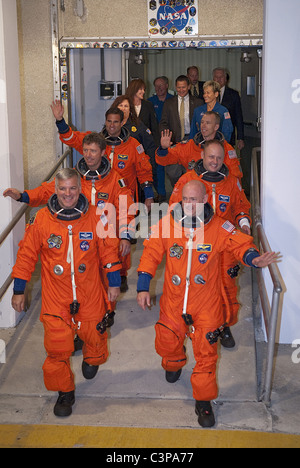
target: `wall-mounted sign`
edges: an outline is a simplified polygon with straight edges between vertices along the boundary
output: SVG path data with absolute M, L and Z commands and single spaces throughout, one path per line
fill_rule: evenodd
M 166 38 L 183 37 L 189 37 L 198 35 L 198 0 L 148 0 L 148 31 L 149 37 L 162 37 Z

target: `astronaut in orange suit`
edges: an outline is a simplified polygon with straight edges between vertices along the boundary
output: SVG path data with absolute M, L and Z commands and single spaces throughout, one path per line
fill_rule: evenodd
M 223 134 L 218 130 L 220 125 L 220 115 L 213 111 L 208 111 L 203 116 L 201 122 L 201 131 L 194 136 L 194 138 L 171 146 L 172 138 L 172 132 L 166 130 L 161 133 L 161 145 L 156 151 L 156 162 L 164 166 L 171 164 L 182 164 L 187 170 L 192 168 L 194 162 L 202 158 L 203 153 L 203 149 L 205 142 L 216 139 L 223 143 L 225 152 L 224 161 L 230 172 L 236 177 L 240 179 L 243 177 L 242 170 L 234 148 L 225 140 Z
M 123 179 L 137 201 L 138 189 L 137 180 L 139 181 L 144 197 L 144 202 L 149 211 L 154 200 L 154 195 L 152 186 L 153 180 L 152 167 L 150 161 L 149 156 L 145 154 L 143 146 L 134 138 L 130 136 L 129 130 L 122 126 L 124 119 L 124 112 L 118 108 L 110 108 L 105 115 L 106 121 L 102 133 L 107 144 L 105 153 L 112 167 Z M 63 117 L 64 109 L 60 101 L 56 100 L 51 107 L 53 114 L 56 119 L 56 123 L 59 133 L 60 140 L 65 144 L 75 149 L 82 154 L 82 143 L 84 136 L 91 132 L 85 132 L 73 131 L 65 121 Z
M 150 238 L 145 240 L 144 249 L 138 269 L 137 302 L 144 309 L 151 306 L 149 290 L 150 281 L 154 277 L 158 266 L 166 254 L 166 261 L 163 291 L 160 303 L 160 317 L 155 326 L 156 332 L 155 348 L 157 352 L 162 358 L 162 366 L 165 370 L 167 382 L 174 383 L 180 377 L 181 371 L 186 362 L 186 354 L 184 343 L 187 334 L 192 340 L 196 363 L 191 378 L 199 424 L 204 427 L 212 427 L 215 421 L 210 401 L 217 397 L 218 391 L 216 379 L 217 347 L 216 338 L 225 325 L 222 304 L 222 283 L 220 273 L 220 254 L 226 249 L 231 251 L 244 265 L 262 267 L 277 260 L 277 253 L 267 253 L 260 256 L 250 236 L 239 231 L 228 221 L 214 215 L 212 207 L 207 202 L 205 187 L 201 181 L 192 180 L 182 188 L 182 202 L 177 204 L 158 224 L 153 230 Z
M 103 137 L 97 133 L 93 132 L 86 135 L 83 139 L 82 145 L 82 150 L 84 157 L 79 160 L 75 167 L 81 177 L 81 181 L 82 193 L 87 197 L 89 204 L 97 206 L 99 215 L 104 229 L 107 223 L 115 224 L 120 240 L 120 260 L 122 260 L 122 267 L 121 274 L 123 291 L 127 289 L 127 272 L 130 268 L 131 260 L 130 254 L 131 248 L 130 240 L 133 235 L 129 228 L 129 226 L 134 217 L 128 209 L 133 202 L 133 198 L 131 190 L 127 187 L 125 182 L 117 172 L 111 167 L 109 162 L 105 155 L 106 147 L 106 143 Z M 46 204 L 51 195 L 55 192 L 55 180 L 43 183 L 34 189 L 27 190 L 22 193 L 17 189 L 11 188 L 5 190 L 3 196 L 9 196 L 18 201 L 27 203 L 31 206 L 38 206 Z M 115 305 L 111 305 L 111 311 Z
M 216 214 L 222 218 L 226 219 L 239 228 L 246 234 L 251 235 L 250 225 L 251 223 L 250 210 L 251 206 L 244 193 L 239 180 L 230 173 L 227 167 L 224 163 L 224 150 L 223 143 L 218 140 L 210 140 L 205 143 L 202 158 L 194 164 L 193 170 L 189 171 L 180 178 L 175 186 L 169 201 L 170 206 L 174 203 L 178 203 L 181 199 L 183 186 L 190 180 L 201 180 L 205 186 L 208 196 L 208 201 Z M 223 284 L 224 288 L 224 307 L 226 319 L 223 321 L 229 323 L 222 335 L 221 343 L 224 347 L 231 348 L 235 347 L 235 341 L 231 332 L 230 327 L 236 324 L 238 319 L 239 303 L 237 297 L 238 290 L 236 282 L 239 266 L 237 261 L 232 253 L 226 250 L 221 254 Z
M 67 416 L 71 414 L 75 396 L 74 377 L 70 367 L 69 359 L 74 349 L 74 334 L 77 333 L 84 342 L 82 371 L 85 378 L 90 379 L 96 375 L 99 366 L 107 360 L 108 354 L 105 326 L 107 317 L 106 291 L 101 279 L 100 266 L 106 272 L 109 283 L 107 295 L 109 301 L 115 301 L 120 291 L 120 263 L 118 255 L 118 240 L 113 230 L 106 238 L 98 238 L 98 230 L 99 217 L 96 213 L 96 208 L 89 205 L 85 196 L 80 193 L 80 175 L 73 169 L 62 169 L 56 175 L 56 193 L 51 196 L 46 207 L 41 209 L 27 227 L 24 237 L 20 244 L 16 262 L 12 274 L 14 281 L 14 294 L 12 298 L 12 306 L 19 312 L 24 310 L 24 292 L 26 284 L 30 279 L 39 255 L 41 256 L 42 304 L 40 319 L 44 325 L 45 337 L 44 342 L 47 354 L 43 368 L 45 385 L 48 390 L 60 392 L 54 410 L 56 416 Z

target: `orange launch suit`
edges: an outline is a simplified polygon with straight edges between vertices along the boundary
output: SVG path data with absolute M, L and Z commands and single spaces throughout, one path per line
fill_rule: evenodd
M 49 211 L 48 207 L 41 209 L 37 214 L 33 223 L 27 225 L 24 237 L 20 243 L 16 263 L 13 269 L 12 277 L 29 281 L 40 253 L 41 260 L 42 304 L 40 319 L 44 326 L 45 335 L 44 342 L 47 355 L 43 368 L 45 385 L 48 390 L 67 392 L 74 390 L 74 377 L 70 367 L 69 359 L 74 349 L 74 337 L 75 331 L 84 342 L 83 351 L 84 360 L 91 365 L 100 365 L 107 360 L 108 355 L 106 331 L 102 336 L 96 329 L 97 322 L 101 321 L 107 310 L 106 295 L 99 269 L 102 264 L 105 271 L 110 272 L 120 270 L 120 264 L 118 254 L 119 239 L 111 237 L 100 239 L 97 234 L 97 225 L 99 218 L 96 214 L 96 207 L 89 206 L 87 212 L 81 214 L 80 218 L 72 221 L 59 219 Z M 71 277 L 71 267 L 67 260 L 69 240 L 69 229 L 72 229 L 72 240 L 73 244 L 76 288 L 77 299 L 80 304 L 79 312 L 72 317 L 69 309 L 73 299 Z
M 252 207 L 247 199 L 238 179 L 229 173 L 224 164 L 219 172 L 215 174 L 216 178 L 211 178 L 206 174 L 213 174 L 203 171 L 202 160 L 199 160 L 192 171 L 189 171 L 180 178 L 175 186 L 169 201 L 169 205 L 180 202 L 182 198 L 182 190 L 184 185 L 192 180 L 199 180 L 205 185 L 208 196 L 208 203 L 212 206 L 215 213 L 220 217 L 229 220 L 234 226 L 239 226 L 239 221 L 246 218 L 251 225 L 250 208 Z M 231 277 L 228 272 L 232 268 L 236 267 L 237 261 L 233 254 L 229 251 L 225 250 L 221 256 L 223 285 L 225 294 L 224 299 L 224 309 L 226 316 L 224 322 L 228 322 L 228 326 L 232 326 L 236 324 L 238 320 L 238 313 L 240 305 L 237 298 L 238 289 L 236 282 L 236 277 Z M 198 166 L 202 167 L 202 171 L 198 171 Z M 220 175 L 221 170 L 224 175 Z
M 192 315 L 194 329 L 190 334 L 193 345 L 193 350 L 196 362 L 191 378 L 194 399 L 202 401 L 209 401 L 217 397 L 218 389 L 216 380 L 217 344 L 210 345 L 206 337 L 207 333 L 216 329 L 224 324 L 224 318 L 222 304 L 222 286 L 220 266 L 220 256 L 224 250 L 230 250 L 242 263 L 252 265 L 246 261 L 252 255 L 258 256 L 257 250 L 252 241 L 252 237 L 237 231 L 231 223 L 214 215 L 210 206 L 206 204 L 206 208 L 209 212 L 205 220 L 203 240 L 198 243 L 195 239 L 193 248 L 189 292 L 187 306 L 187 313 Z M 177 371 L 185 365 L 186 361 L 184 342 L 189 329 L 182 317 L 183 306 L 186 284 L 186 277 L 188 252 L 187 247 L 187 238 L 181 223 L 174 220 L 172 211 L 162 219 L 153 231 L 149 239 L 144 241 L 144 249 L 138 269 L 139 274 L 154 277 L 158 266 L 166 254 L 166 262 L 164 279 L 163 292 L 160 302 L 160 317 L 155 326 L 156 332 L 155 348 L 157 352 L 162 358 L 162 367 L 167 371 Z M 199 229 L 194 230 L 194 235 L 201 239 Z

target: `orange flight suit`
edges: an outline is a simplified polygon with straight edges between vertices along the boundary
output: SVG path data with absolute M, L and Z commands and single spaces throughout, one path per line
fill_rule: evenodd
M 109 161 L 103 156 L 98 170 L 99 174 L 98 176 L 95 171 L 89 171 L 83 157 L 78 163 L 75 168 L 81 175 L 81 191 L 86 197 L 91 205 L 97 205 L 97 214 L 101 217 L 102 227 L 105 231 L 105 226 L 106 222 L 115 225 L 116 232 L 119 232 L 119 238 L 126 238 L 129 223 L 134 220 L 134 215 L 128 214 L 128 208 L 133 202 L 133 198 L 132 193 L 118 173 L 110 167 Z M 29 206 L 39 206 L 46 203 L 50 197 L 55 191 L 55 180 L 49 182 L 45 182 L 35 189 L 25 190 L 29 198 Z M 122 268 L 121 275 L 126 276 L 131 264 L 131 256 L 130 253 L 122 258 L 120 253 L 120 259 L 122 262 Z M 111 204 L 110 211 L 106 214 L 107 204 Z M 111 304 L 109 309 L 114 310 L 116 304 Z M 111 209 L 115 207 L 116 213 Z
M 162 262 L 165 253 L 166 259 L 163 292 L 160 302 L 160 317 L 155 327 L 156 331 L 155 347 L 157 352 L 162 358 L 162 367 L 168 371 L 177 371 L 185 365 L 186 361 L 184 343 L 187 333 L 191 337 L 196 364 L 191 377 L 194 399 L 202 401 L 209 401 L 217 397 L 218 389 L 216 380 L 217 344 L 210 345 L 206 337 L 207 333 L 216 329 L 224 324 L 224 318 L 222 304 L 222 283 L 220 273 L 220 256 L 224 250 L 229 250 L 244 264 L 251 253 L 257 250 L 250 237 L 236 230 L 231 223 L 214 215 L 211 207 L 206 203 L 205 208 L 205 222 L 202 242 L 197 240 L 201 239 L 201 229 L 197 228 L 194 232 L 195 239 L 192 252 L 192 257 L 189 292 L 186 312 L 192 316 L 194 329 L 189 333 L 189 329 L 182 317 L 186 283 L 187 260 L 188 256 L 187 239 L 190 229 L 186 228 L 186 234 L 181 222 L 174 220 L 172 212 L 166 215 L 153 230 L 150 238 L 144 241 L 144 249 L 138 269 L 140 276 L 147 274 L 154 278 L 158 265 Z
M 231 174 L 224 164 L 221 169 L 217 174 L 207 173 L 203 167 L 202 159 L 196 163 L 194 170 L 188 172 L 181 177 L 175 186 L 169 201 L 170 206 L 174 203 L 179 203 L 182 199 L 182 190 L 184 185 L 191 180 L 199 180 L 205 185 L 208 196 L 208 202 L 213 208 L 215 213 L 220 217 L 229 220 L 233 225 L 238 226 L 241 219 L 246 218 L 251 224 L 250 212 L 251 206 L 245 195 L 240 183 L 238 179 Z M 228 326 L 232 326 L 238 322 L 238 313 L 240 305 L 237 298 L 238 289 L 236 282 L 236 277 L 231 277 L 228 272 L 229 270 L 237 265 L 237 261 L 233 254 L 229 251 L 225 250 L 221 256 L 221 268 L 224 290 L 225 294 L 224 299 L 224 308 L 226 316 L 224 322 L 228 322 Z M 213 174 L 215 177 L 210 176 Z
M 36 215 L 34 221 L 27 225 L 24 237 L 20 243 L 16 262 L 13 268 L 12 277 L 29 281 L 40 253 L 41 264 L 42 302 L 40 319 L 44 325 L 45 337 L 44 343 L 47 353 L 47 357 L 43 366 L 45 387 L 49 390 L 67 392 L 74 390 L 74 377 L 70 367 L 69 359 L 74 349 L 74 339 L 75 331 L 84 342 L 83 351 L 84 360 L 91 365 L 99 365 L 107 361 L 108 353 L 106 332 L 102 335 L 96 330 L 96 326 L 103 318 L 107 310 L 105 289 L 100 276 L 100 264 L 107 273 L 120 270 L 120 264 L 118 256 L 118 239 L 111 237 L 100 239 L 97 234 L 97 225 L 99 218 L 96 214 L 96 208 L 88 205 L 86 200 L 87 211 L 83 212 L 78 219 L 71 220 L 59 219 L 56 214 L 52 214 L 48 207 L 42 208 Z M 71 267 L 67 260 L 69 241 L 69 229 L 71 229 L 74 255 L 74 265 L 77 301 L 80 305 L 78 313 L 72 316 L 70 312 L 70 305 L 74 300 L 71 278 Z
M 152 184 L 153 181 L 152 168 L 149 158 L 145 153 L 143 147 L 135 138 L 131 137 L 127 129 L 122 128 L 125 136 L 123 140 L 119 140 L 120 144 L 114 146 L 110 144 L 110 140 L 106 139 L 107 145 L 105 153 L 110 162 L 112 167 L 120 176 L 124 180 L 126 185 L 131 191 L 133 195 L 137 195 L 137 178 L 141 186 L 148 183 Z M 69 130 L 67 133 L 59 134 L 60 140 L 65 144 L 75 149 L 80 153 L 83 154 L 82 143 L 84 136 L 92 132 L 85 132 L 73 131 L 69 126 Z
M 156 163 L 165 166 L 172 164 L 180 164 L 187 169 L 192 169 L 194 163 L 203 157 L 203 145 L 205 141 L 200 133 L 197 133 L 194 138 L 177 144 L 165 150 L 159 147 L 156 151 Z M 242 170 L 234 148 L 224 139 L 221 132 L 217 132 L 216 138 L 223 142 L 224 148 L 224 163 L 235 177 L 241 179 L 243 176 Z

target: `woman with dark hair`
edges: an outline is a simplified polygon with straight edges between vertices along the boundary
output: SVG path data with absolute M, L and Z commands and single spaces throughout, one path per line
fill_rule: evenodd
M 138 79 L 133 79 L 129 84 L 126 91 L 126 95 L 130 98 L 135 108 L 136 113 L 138 117 L 150 130 L 153 136 L 156 147 L 158 147 L 160 143 L 158 124 L 154 108 L 152 103 L 144 99 L 145 92 L 146 88 L 145 82 L 140 78 Z
M 123 126 L 127 128 L 131 136 L 137 140 L 143 145 L 145 153 L 149 156 L 152 167 L 154 186 L 158 194 L 158 201 L 165 199 L 166 194 L 164 181 L 157 177 L 157 165 L 155 161 L 155 151 L 156 147 L 154 141 L 153 136 L 150 130 L 137 116 L 133 102 L 133 100 L 126 94 L 116 98 L 112 106 L 113 107 L 117 107 L 123 111 L 124 117 Z

